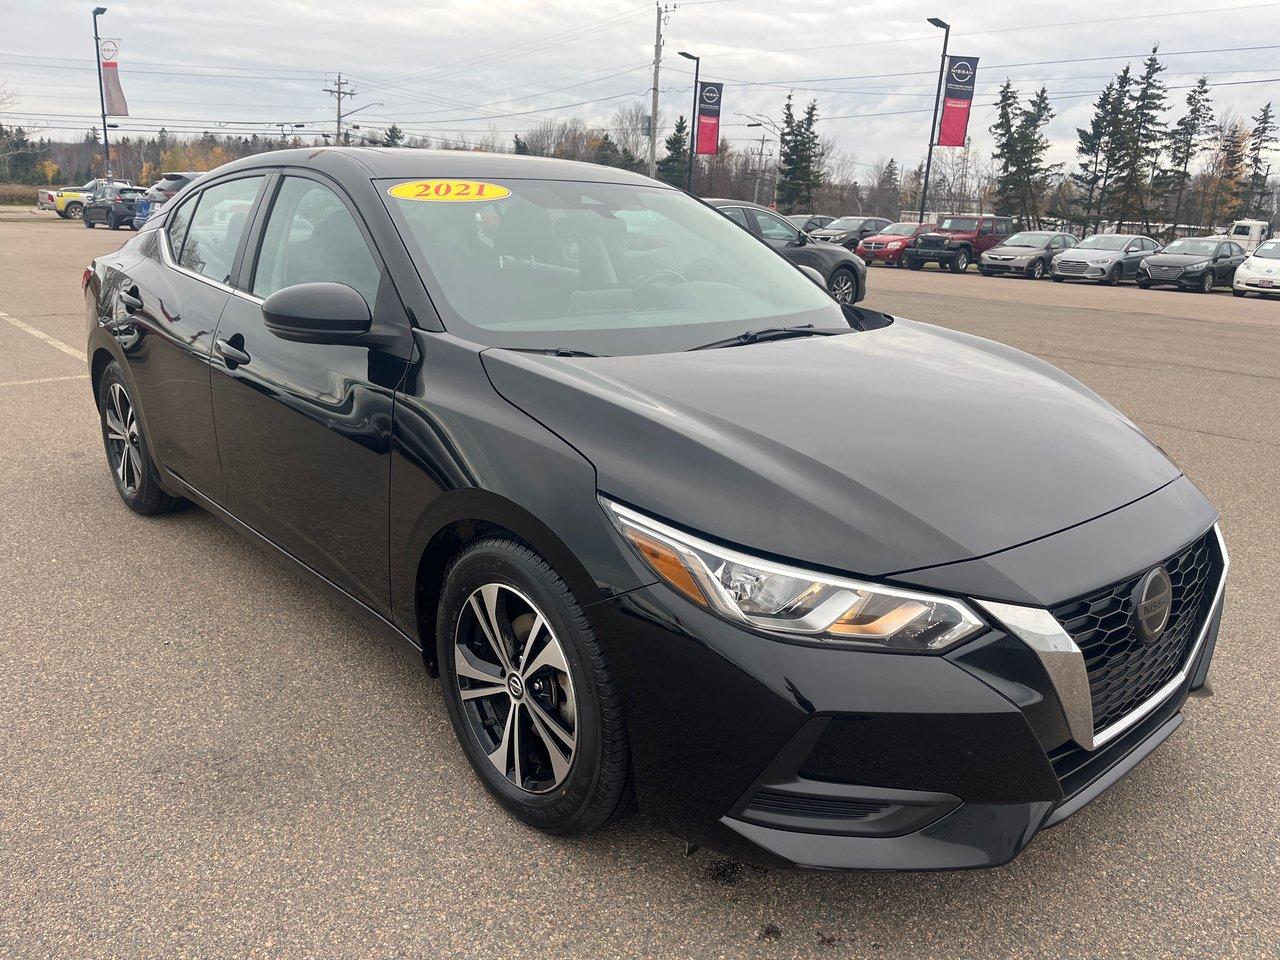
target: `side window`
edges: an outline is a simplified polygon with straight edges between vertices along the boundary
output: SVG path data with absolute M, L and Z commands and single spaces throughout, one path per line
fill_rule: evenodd
M 1234 243 L 1230 244 L 1230 251 L 1232 256 L 1243 256 L 1245 252 L 1242 247 Z
M 994 232 L 993 227 L 993 221 L 985 220 L 980 223 L 979 235 L 984 236 L 989 236 Z
M 169 219 L 166 229 L 171 255 L 176 262 L 180 260 L 184 240 L 189 227 L 192 214 L 195 209 L 197 197 L 183 202 L 174 212 Z
M 280 289 L 300 283 L 326 281 L 346 284 L 360 293 L 372 311 L 377 300 L 381 271 L 349 210 L 332 190 L 319 182 L 299 177 L 285 177 L 278 192 L 266 225 L 251 288 L 253 295 L 265 298 Z
M 1153 251 L 1159 249 L 1158 245 L 1155 241 L 1148 238 L 1143 238 L 1143 245 L 1146 250 Z
M 229 282 L 236 251 L 248 224 L 249 212 L 265 177 L 256 176 L 237 179 L 215 185 L 202 191 L 188 230 L 179 259 L 179 265 L 221 283 Z
M 743 209 L 736 207 L 728 207 L 724 208 L 720 208 L 722 213 L 727 217 L 732 220 L 743 228 L 748 230 L 750 229 Z
M 788 223 L 780 217 L 766 211 L 751 209 L 750 213 L 754 218 L 763 236 L 769 240 L 792 241 L 798 239 L 798 232 Z

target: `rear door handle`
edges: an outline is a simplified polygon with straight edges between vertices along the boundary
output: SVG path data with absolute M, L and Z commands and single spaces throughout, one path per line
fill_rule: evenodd
M 144 305 L 142 299 L 134 292 L 138 289 L 135 287 L 130 290 L 122 290 L 119 294 L 119 298 L 121 302 L 125 306 L 127 311 L 138 309 L 142 309 Z
M 226 360 L 229 367 L 233 369 L 237 366 L 248 364 L 252 358 L 248 353 L 225 338 L 218 338 L 215 342 L 215 351 Z

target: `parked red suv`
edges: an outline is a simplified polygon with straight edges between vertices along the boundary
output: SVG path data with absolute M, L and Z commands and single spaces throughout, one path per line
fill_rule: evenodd
M 923 224 L 911 222 L 899 222 L 891 224 L 873 235 L 860 240 L 856 247 L 856 253 L 869 265 L 879 262 L 889 266 L 904 266 L 903 255 L 915 237 L 935 230 L 938 225 L 933 223 Z
M 1002 243 L 1013 231 L 1012 218 L 981 214 L 945 216 L 935 230 L 917 236 L 905 254 L 907 267 L 919 270 L 929 261 L 950 268 L 952 272 L 962 272 L 986 250 Z

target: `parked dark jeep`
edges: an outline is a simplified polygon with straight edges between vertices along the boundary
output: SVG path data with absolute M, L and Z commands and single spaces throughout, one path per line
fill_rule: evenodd
M 935 231 L 917 236 L 911 248 L 903 254 L 909 269 L 922 269 L 925 263 L 932 262 L 948 267 L 954 272 L 964 272 L 983 252 L 1004 242 L 1014 230 L 1011 218 L 988 215 L 971 214 L 944 217 Z

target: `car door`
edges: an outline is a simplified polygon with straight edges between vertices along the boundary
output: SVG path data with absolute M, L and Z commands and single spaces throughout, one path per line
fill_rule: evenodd
M 388 547 L 390 447 L 394 394 L 408 360 L 366 345 L 301 343 L 283 339 L 266 330 L 262 301 L 277 290 L 308 282 L 342 282 L 362 294 L 377 325 L 394 323 L 408 332 L 408 319 L 389 276 L 355 208 L 336 185 L 312 172 L 287 170 L 267 188 L 271 197 L 256 214 L 250 247 L 218 327 L 214 345 L 212 399 L 219 451 L 227 484 L 227 507 L 236 517 L 373 609 L 389 615 Z
M 1139 264 L 1150 252 L 1142 242 L 1141 238 L 1131 238 L 1126 245 L 1121 258 L 1122 270 L 1122 277 L 1131 277 L 1136 276 Z
M 746 215 L 753 220 L 761 237 L 768 243 L 794 263 L 816 269 L 825 277 L 826 270 L 815 244 L 782 217 L 769 211 L 752 208 L 745 208 Z
M 110 188 L 101 184 L 94 188 L 83 208 L 83 215 L 86 221 L 94 224 L 106 221 L 106 206 L 110 192 Z
M 1243 251 L 1238 245 L 1232 242 L 1221 243 L 1215 256 L 1215 268 L 1216 278 L 1219 283 L 1230 284 L 1238 267 L 1244 260 Z
M 187 198 L 167 216 L 164 227 L 141 235 L 138 260 L 124 264 L 114 308 L 120 321 L 111 328 L 125 353 L 140 400 L 149 440 L 161 465 L 202 495 L 219 504 L 224 502 L 223 475 L 217 451 L 210 398 L 210 366 L 213 335 L 231 289 L 227 284 L 246 231 L 248 214 L 237 218 L 232 214 L 251 207 L 266 179 L 261 173 L 240 175 L 217 183 Z

